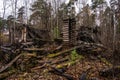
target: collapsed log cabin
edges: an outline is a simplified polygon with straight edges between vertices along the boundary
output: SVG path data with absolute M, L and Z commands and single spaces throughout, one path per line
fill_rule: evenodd
M 92 41 L 90 42 L 95 42 L 95 37 L 99 36 L 98 35 L 93 38 L 93 34 L 94 35 L 98 34 L 95 32 L 95 29 L 91 29 L 93 28 L 83 26 L 78 29 L 77 30 L 76 23 L 76 19 L 74 18 L 67 18 L 63 20 L 64 26 L 62 28 L 62 39 L 65 45 L 69 46 L 70 45 L 76 45 L 78 40 L 81 40 L 86 42 L 86 41 L 88 42 Z M 50 36 L 53 36 L 48 33 L 51 33 L 47 30 L 43 29 L 42 30 L 34 28 L 35 27 L 30 27 L 29 25 L 20 23 L 21 22 L 15 22 L 16 26 L 12 27 L 14 26 L 10 26 L 9 31 L 9 40 L 11 44 L 19 42 L 26 42 L 37 39 L 44 41 L 46 41 L 50 40 Z M 98 38 L 97 41 L 99 40 Z
M 9 28 L 9 40 L 11 44 L 19 42 L 25 42 L 23 43 L 34 40 L 35 39 L 45 40 L 49 40 L 50 36 L 49 35 L 49 31 L 47 30 L 42 29 L 44 30 L 42 30 L 31 27 L 29 25 L 25 24 L 17 23 L 17 26 L 15 26 L 15 29 L 12 27 Z
M 9 46 L 9 48 L 3 47 L 1 47 L 3 50 L 8 51 L 6 50 L 11 51 L 12 55 L 11 53 L 12 56 L 16 54 L 17 56 L 9 62 L 9 60 L 6 64 L 5 67 L 0 69 L 0 72 L 2 72 L 11 66 L 21 55 L 17 55 L 21 53 L 21 51 L 41 51 L 45 50 L 49 52 L 50 53 L 48 49 L 44 49 L 39 47 L 37 48 L 36 49 L 36 45 L 33 45 L 34 47 L 35 48 L 31 47 L 21 47 L 25 44 L 24 43 L 27 44 L 26 42 L 34 41 L 34 42 L 32 43 L 36 43 L 38 45 L 42 45 L 40 44 L 39 43 L 39 42 L 41 43 L 41 39 L 42 41 L 49 40 L 50 36 L 49 33 L 50 32 L 46 30 L 42 30 L 36 29 L 25 24 L 19 24 L 19 26 L 16 26 L 16 28 L 14 32 L 14 28 L 10 28 L 11 33 L 10 36 L 10 40 L 12 40 L 13 40 L 13 41 L 11 41 L 12 45 L 15 41 L 15 43 L 19 42 L 18 43 L 22 43 L 23 44 L 19 44 L 21 45 L 19 47 L 17 43 L 17 48 L 16 49 L 16 45 L 14 45 L 13 49 L 12 46 Z M 88 43 L 90 42 L 87 43 L 83 43 L 88 41 L 89 41 L 88 34 L 87 36 L 83 36 L 83 34 L 79 33 L 85 31 L 84 29 L 89 29 L 84 27 L 83 26 L 82 30 L 77 30 L 76 27 L 76 23 L 75 19 L 72 19 L 68 18 L 70 19 L 66 19 L 64 20 L 63 33 L 62 31 L 63 35 L 64 47 L 69 46 L 75 46 L 69 49 L 65 50 L 64 50 L 60 52 L 58 52 L 58 54 L 53 55 L 52 58 L 57 56 L 71 51 L 75 49 L 80 52 L 81 50 L 82 52 L 86 51 L 85 54 L 88 50 L 90 52 L 91 49 L 95 49 L 91 52 L 92 54 L 92 52 L 97 50 L 98 51 L 95 46 L 97 45 L 95 44 L 90 43 L 92 44 Z M 81 36 L 86 39 L 88 40 L 86 41 L 81 39 Z M 61 49 L 61 46 L 58 46 L 58 50 L 59 49 Z M 38 39 L 38 42 L 35 41 L 33 40 Z M 79 42 L 79 40 L 83 41 L 85 42 Z M 102 46 L 98 45 L 96 46 L 101 47 Z M 14 35 L 14 40 L 13 39 L 13 36 L 11 35 Z M 63 75 L 61 75 L 65 77 L 67 76 Z M 93 48 L 91 47 L 92 45 L 93 47 Z M 57 48 L 55 49 L 56 51 L 57 49 Z M 72 62 L 71 64 L 73 64 Z M 85 50 L 82 50 L 83 49 Z

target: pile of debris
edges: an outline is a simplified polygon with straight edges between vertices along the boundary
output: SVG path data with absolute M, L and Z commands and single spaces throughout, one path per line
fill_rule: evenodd
M 53 41 L 49 41 L 43 40 L 43 38 L 36 33 L 33 29 L 29 29 L 29 35 L 32 40 L 32 42 L 27 42 L 23 43 L 23 42 L 18 43 L 9 45 L 6 46 L 6 45 L 0 47 L 2 54 L 1 52 L 0 64 L 2 65 L 0 68 L 0 79 L 2 79 L 8 77 L 7 80 L 18 79 L 37 80 L 41 79 L 42 80 L 50 80 L 48 79 L 55 80 L 98 80 L 96 79 L 104 80 L 111 79 L 111 74 L 114 74 L 116 78 L 120 79 L 119 78 L 120 68 L 119 66 L 113 68 L 111 63 L 106 60 L 102 55 L 107 49 L 104 45 L 96 43 L 93 38 L 89 35 L 87 31 L 83 30 L 78 33 L 78 38 L 77 45 L 75 46 L 65 48 L 63 45 L 63 41 L 58 39 L 58 40 Z M 91 31 L 91 29 L 87 28 L 85 29 Z M 35 40 L 34 37 L 37 37 Z M 9 75 L 14 74 L 11 76 Z M 37 40 L 37 44 L 36 42 Z M 17 78 L 16 76 L 17 74 Z

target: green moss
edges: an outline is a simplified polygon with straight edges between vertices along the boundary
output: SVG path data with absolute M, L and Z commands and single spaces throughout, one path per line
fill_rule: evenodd
M 50 54 L 46 57 L 50 58 L 58 56 L 60 53 L 59 52 L 57 53 Z
M 70 66 L 76 63 L 77 61 L 78 60 L 74 61 L 70 61 L 60 65 L 57 65 L 56 68 L 62 68 L 68 66 Z

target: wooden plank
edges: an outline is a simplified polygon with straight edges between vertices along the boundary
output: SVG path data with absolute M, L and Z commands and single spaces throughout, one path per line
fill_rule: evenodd
M 24 48 L 25 51 L 46 51 L 46 49 L 44 48 Z

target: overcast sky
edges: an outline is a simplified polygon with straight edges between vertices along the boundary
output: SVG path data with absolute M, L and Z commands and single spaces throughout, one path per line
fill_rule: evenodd
M 6 0 L 6 3 L 7 4 L 5 12 L 5 17 L 6 17 L 11 14 L 13 14 L 12 7 L 10 0 Z M 17 5 L 17 11 L 21 6 L 25 6 L 26 4 L 25 5 L 25 0 L 19 0 L 18 0 Z M 2 18 L 3 14 L 3 10 L 4 12 L 3 7 L 3 1 L 5 1 L 5 0 L 0 0 L 0 15 Z M 27 5 L 29 9 L 30 8 L 30 4 L 33 3 L 34 0 L 26 0 L 27 1 Z

